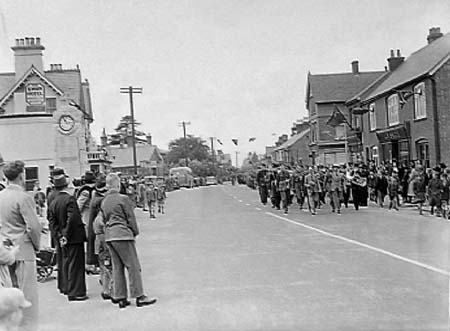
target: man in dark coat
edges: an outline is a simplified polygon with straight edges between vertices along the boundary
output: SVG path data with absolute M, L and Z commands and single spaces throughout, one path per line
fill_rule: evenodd
M 50 200 L 48 208 L 48 215 L 49 225 L 51 232 L 56 244 L 58 269 L 58 288 L 62 294 L 68 295 L 68 301 L 82 301 L 88 299 L 86 295 L 85 270 L 85 259 L 84 244 L 86 240 L 86 234 L 85 227 L 82 221 L 75 197 L 68 190 L 68 177 L 63 173 L 58 175 L 54 176 L 53 181 L 55 191 Z
M 266 164 L 263 163 L 261 167 L 262 168 L 258 170 L 256 177 L 256 181 L 258 188 L 259 193 L 261 202 L 264 205 L 266 205 L 269 191 L 269 172 L 267 168 Z

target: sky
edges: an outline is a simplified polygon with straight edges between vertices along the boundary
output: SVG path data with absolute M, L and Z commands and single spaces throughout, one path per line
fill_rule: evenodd
M 290 133 L 293 122 L 306 116 L 305 95 L 308 74 L 350 72 L 352 60 L 359 60 L 361 71 L 384 70 L 390 49 L 401 49 L 402 55 L 407 56 L 425 45 L 429 27 L 440 27 L 443 33 L 450 33 L 450 0 L 444 0 L 207 0 L 60 0 L 56 1 L 34 0 L 0 1 L 0 72 L 14 72 L 14 57 L 11 48 L 16 38 L 40 37 L 44 46 L 44 67 L 48 69 L 51 63 L 62 63 L 64 68 L 74 68 L 79 64 L 83 78 L 89 79 L 95 121 L 92 126 L 92 134 L 98 139 L 103 128 L 110 134 L 121 118 L 129 113 L 129 96 L 119 93 L 120 87 L 143 87 L 143 94 L 134 96 L 135 118 L 142 123 L 140 129 L 152 135 L 154 144 L 166 150 L 170 141 L 183 136 L 182 121 L 190 122 L 186 133 L 203 138 L 210 145 L 210 137 L 214 137 L 214 148 L 231 154 L 234 162 L 237 150 L 239 162 L 250 152 L 264 154 L 265 146 L 273 145 L 279 135 Z M 230 139 L 238 139 L 238 146 L 234 145 Z M 257 138 L 249 143 L 250 137 Z

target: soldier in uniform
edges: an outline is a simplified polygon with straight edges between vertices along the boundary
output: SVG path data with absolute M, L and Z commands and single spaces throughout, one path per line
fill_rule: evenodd
M 259 193 L 261 202 L 264 205 L 266 205 L 269 191 L 269 173 L 266 164 L 263 163 L 257 173 L 256 177 L 256 181 L 258 188 Z
M 304 184 L 307 190 L 307 198 L 309 210 L 312 215 L 316 215 L 316 208 L 319 203 L 319 195 L 322 191 L 322 188 L 316 170 L 310 167 L 309 172 L 305 177 Z
M 286 168 L 284 164 L 281 164 L 280 168 L 277 174 L 277 184 L 280 194 L 284 214 L 288 214 L 288 209 L 290 197 L 290 175 Z
M 299 208 L 299 209 L 303 209 L 303 205 L 305 200 L 305 193 L 306 193 L 304 185 L 304 167 L 301 165 L 297 165 L 293 174 L 292 181 L 292 186 L 294 190 Z
M 276 177 L 276 169 L 278 166 L 278 164 L 273 164 L 273 168 L 271 170 L 269 175 L 270 187 L 270 194 L 272 206 L 272 208 L 277 208 L 275 209 L 280 210 L 280 204 L 281 198 L 280 193 L 278 189 Z

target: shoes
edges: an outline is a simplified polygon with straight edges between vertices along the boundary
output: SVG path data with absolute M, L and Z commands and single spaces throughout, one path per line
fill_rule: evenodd
M 125 299 L 121 299 L 117 302 L 118 304 L 120 309 L 125 308 L 131 304 L 131 302 L 129 300 Z
M 89 299 L 89 297 L 85 295 L 83 296 L 68 296 L 68 300 L 71 301 L 84 301 L 88 299 Z
M 340 216 L 341 212 L 340 209 L 339 211 L 338 209 L 337 214 L 339 214 Z
M 335 211 L 335 209 L 332 209 L 332 213 L 336 212 Z
M 105 293 L 101 293 L 101 296 L 103 300 L 112 300 L 112 298 L 109 294 Z
M 144 306 L 153 304 L 158 300 L 155 298 L 150 298 L 146 295 L 145 294 L 137 298 L 136 299 L 136 306 L 139 307 L 140 307 Z

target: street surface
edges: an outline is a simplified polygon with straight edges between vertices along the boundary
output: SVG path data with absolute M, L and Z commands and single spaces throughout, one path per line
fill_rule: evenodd
M 136 308 L 134 301 L 127 309 L 121 309 L 107 301 L 101 300 L 98 276 L 87 276 L 90 300 L 83 302 L 69 302 L 57 292 L 55 279 L 40 285 L 40 330 L 290 330 L 387 330 L 415 330 L 419 331 L 448 330 L 449 296 L 449 223 L 436 217 L 421 216 L 413 209 L 402 209 L 399 213 L 372 207 L 355 212 L 352 208 L 344 209 L 341 216 L 331 214 L 329 206 L 323 207 L 317 216 L 311 216 L 293 204 L 289 216 L 259 203 L 257 192 L 244 186 L 219 185 L 172 192 L 168 195 L 165 215 L 158 215 L 156 220 L 151 220 L 140 210 L 136 210 L 141 233 L 137 241 L 147 295 L 158 297 L 158 303 L 148 307 Z

